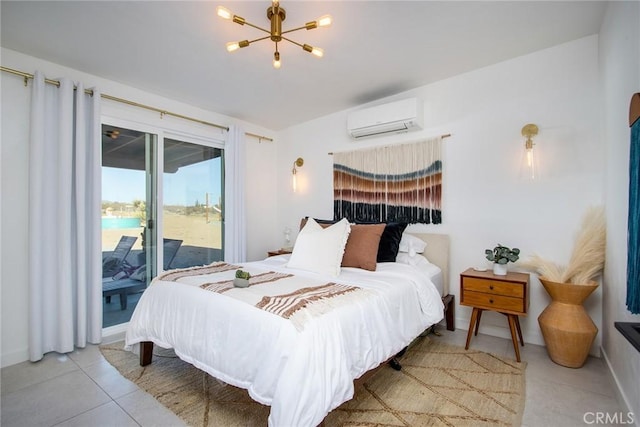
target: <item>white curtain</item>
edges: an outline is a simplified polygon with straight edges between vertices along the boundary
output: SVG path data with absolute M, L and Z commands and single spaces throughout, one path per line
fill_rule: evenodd
M 85 95 L 83 86 L 66 79 L 60 80 L 60 87 L 46 84 L 42 73 L 36 72 L 34 76 L 31 105 L 30 131 L 29 188 L 29 349 L 31 362 L 40 360 L 46 352 L 66 353 L 90 343 L 101 342 L 102 318 L 100 204 L 101 194 L 100 95 L 94 88 L 93 96 Z
M 234 125 L 229 128 L 224 152 L 225 160 L 225 180 L 224 231 L 225 235 L 224 246 L 224 258 L 226 262 L 244 262 L 246 258 L 246 218 L 245 195 L 245 159 L 246 153 L 244 129 Z

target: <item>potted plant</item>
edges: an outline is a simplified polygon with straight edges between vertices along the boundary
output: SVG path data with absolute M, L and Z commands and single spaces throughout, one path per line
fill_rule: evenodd
M 492 249 L 486 249 L 485 253 L 487 260 L 493 262 L 493 273 L 496 275 L 507 275 L 507 262 L 516 262 L 519 258 L 520 250 L 517 248 L 510 248 L 499 244 Z
M 235 287 L 237 287 L 244 288 L 249 286 L 250 273 L 242 270 L 237 270 L 235 274 L 235 277 L 233 283 Z
M 539 280 L 551 298 L 551 302 L 539 316 L 538 321 L 550 358 L 557 364 L 572 368 L 579 368 L 584 365 L 598 331 L 597 327 L 582 304 L 598 287 L 598 279 L 604 268 L 606 243 L 606 225 L 604 208 L 600 206 L 588 209 L 583 218 L 581 226 L 576 236 L 572 253 L 567 265 L 563 266 L 534 254 L 521 265 L 535 271 L 539 276 Z

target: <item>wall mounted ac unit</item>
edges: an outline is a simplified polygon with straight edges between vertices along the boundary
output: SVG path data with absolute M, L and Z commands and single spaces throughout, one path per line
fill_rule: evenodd
M 353 112 L 347 117 L 347 129 L 352 138 L 358 139 L 372 136 L 413 131 L 422 129 L 424 118 L 422 101 L 417 98 L 410 98 L 404 100 L 389 103 Z

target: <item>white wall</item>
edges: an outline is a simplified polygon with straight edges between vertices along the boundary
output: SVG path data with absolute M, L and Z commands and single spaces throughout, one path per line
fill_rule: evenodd
M 28 306 L 27 275 L 29 262 L 27 244 L 29 231 L 27 222 L 28 202 L 28 144 L 29 108 L 31 85 L 24 87 L 23 78 L 2 72 L 0 76 L 0 82 L 2 86 L 1 105 L 2 132 L 1 137 L 1 175 L 2 191 L 0 197 L 2 209 L 1 222 L 1 247 L 3 268 L 1 272 L 1 350 L 2 366 L 14 364 L 28 359 Z M 277 239 L 275 198 L 276 144 L 272 142 L 258 142 L 256 138 L 247 137 L 247 156 L 245 160 L 247 175 L 248 241 L 248 258 L 252 260 L 265 258 L 266 253 Z M 235 123 L 242 125 L 246 131 L 269 136 L 274 132 L 221 115 L 148 93 L 111 81 L 24 55 L 14 51 L 2 49 L 1 53 L 3 66 L 31 73 L 39 69 L 49 78 L 69 77 L 84 82 L 86 87 L 96 86 L 104 93 L 226 126 Z M 196 124 L 168 116 L 160 118 L 159 114 L 111 101 L 105 100 L 102 104 L 103 117 L 124 119 L 133 122 L 160 127 L 192 136 L 219 139 L 223 138 L 221 131 L 205 125 Z
M 421 137 L 449 133 L 453 136 L 444 140 L 443 225 L 412 225 L 410 231 L 448 233 L 451 238 L 450 288 L 459 302 L 459 273 L 469 267 L 485 264 L 484 249 L 493 247 L 496 243 L 519 247 L 525 257 L 535 252 L 554 261 L 567 264 L 573 244 L 573 236 L 587 207 L 603 203 L 604 148 L 601 138 L 601 97 L 598 88 L 598 36 L 591 36 L 422 87 L 384 100 L 379 103 L 416 96 L 425 101 L 425 131 L 353 142 L 346 136 L 346 110 L 282 131 L 278 148 L 279 188 L 290 188 L 290 168 L 296 157 L 304 157 L 305 165 L 297 172 L 301 183 L 299 192 L 282 191 L 278 203 L 279 230 L 289 226 L 296 230 L 301 216 L 332 217 L 332 158 L 326 153 L 415 140 Z M 536 123 L 541 130 L 535 142 L 542 161 L 542 180 L 532 182 L 519 178 L 520 158 L 525 148 L 520 129 L 527 123 Z M 551 300 L 534 275 L 531 281 L 529 316 L 520 320 L 526 342 L 543 344 L 536 318 Z M 487 312 L 480 327 L 482 332 L 510 338 L 504 316 Z M 602 290 L 600 289 L 587 300 L 588 311 L 597 325 L 602 330 L 601 309 Z M 470 314 L 468 307 L 457 307 L 457 328 L 467 329 Z M 600 333 L 592 350 L 597 355 L 600 343 Z
M 633 93 L 640 92 L 640 2 L 610 2 L 600 33 L 600 63 L 603 94 L 604 141 L 606 146 L 606 161 L 605 198 L 607 209 L 607 257 L 604 280 L 603 311 L 603 352 L 629 410 L 635 413 L 636 424 L 640 426 L 640 354 L 614 327 L 615 321 L 640 322 L 640 315 L 632 315 L 626 308 L 627 225 L 628 203 L 630 130 L 628 120 L 630 99 Z

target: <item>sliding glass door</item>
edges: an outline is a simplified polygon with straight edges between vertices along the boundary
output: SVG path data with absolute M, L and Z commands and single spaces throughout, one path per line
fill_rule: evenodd
M 128 322 L 140 297 L 150 282 L 160 271 L 206 264 L 223 259 L 223 224 L 222 220 L 223 174 L 223 149 L 208 141 L 192 141 L 185 137 L 167 136 L 159 129 L 157 133 L 104 124 L 102 128 L 102 190 L 103 328 Z
M 103 295 L 103 328 L 128 322 L 140 296 L 157 270 L 156 265 L 157 255 L 153 225 L 156 220 L 156 209 L 155 204 L 157 188 L 156 174 L 153 166 L 157 155 L 158 136 L 154 134 L 114 126 L 102 125 L 102 247 L 103 269 L 102 279 Z
M 180 139 L 164 138 L 164 157 L 162 223 L 163 246 L 163 265 L 165 269 L 188 267 L 208 264 L 223 259 L 222 234 L 222 226 L 223 150 L 212 146 L 189 142 Z M 181 249 L 176 253 L 176 247 Z

